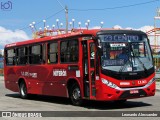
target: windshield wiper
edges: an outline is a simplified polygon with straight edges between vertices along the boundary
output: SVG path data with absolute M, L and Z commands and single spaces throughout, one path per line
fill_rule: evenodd
M 142 66 L 144 70 L 145 73 L 148 74 L 147 71 L 147 69 L 141 60 L 140 60 L 138 56 L 134 56 L 136 55 L 134 53 L 132 47 L 131 45 L 131 51 L 133 55 L 132 57 L 134 58 L 134 62 L 135 62 L 135 58 L 137 58 L 137 59 Z
M 140 57 L 134 56 L 136 59 L 137 57 L 137 59 L 142 66 L 143 68 L 145 73 L 148 74 L 147 69 L 140 59 L 138 58 Z
M 125 63 L 123 67 L 122 65 L 119 71 L 121 74 L 122 72 L 122 70 L 123 72 L 126 67 L 127 67 L 128 63 L 130 63 L 132 62 L 128 59 L 126 63 Z

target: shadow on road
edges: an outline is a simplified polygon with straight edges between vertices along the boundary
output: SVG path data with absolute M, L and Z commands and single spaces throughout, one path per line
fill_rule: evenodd
M 140 107 L 149 106 L 153 106 L 150 104 L 139 101 L 128 101 L 124 103 L 121 103 L 121 104 L 109 101 L 107 102 L 94 101 L 90 101 L 89 103 L 88 101 L 84 107 L 89 109 L 93 109 L 106 110 L 114 110 L 115 108 L 115 110 L 119 109 L 123 110 L 121 109 L 132 108 Z
M 121 110 L 128 108 L 142 107 L 147 106 L 152 106 L 152 104 L 145 103 L 141 101 L 128 101 L 124 103 L 120 104 L 114 102 L 108 101 L 104 102 L 100 101 L 93 101 L 85 100 L 83 105 L 80 107 L 83 107 L 89 109 L 106 110 L 112 110 L 123 109 Z M 49 96 L 35 95 L 30 95 L 28 99 L 26 100 L 34 101 L 45 102 L 57 104 L 70 105 L 71 105 L 71 103 L 69 99 L 68 98 L 58 97 Z M 16 94 L 6 94 L 5 96 L 9 97 L 16 98 L 20 99 L 20 95 L 18 93 Z

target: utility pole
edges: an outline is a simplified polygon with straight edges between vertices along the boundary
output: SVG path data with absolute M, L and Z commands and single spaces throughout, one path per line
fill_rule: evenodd
M 68 32 L 68 7 L 66 5 L 65 8 L 59 0 L 56 1 L 60 4 L 60 6 L 65 10 L 66 22 L 66 30 L 65 30 L 67 34 Z
M 68 33 L 68 8 L 69 7 L 65 6 L 65 10 L 66 20 L 66 33 Z
M 158 29 L 157 31 L 156 22 L 158 20 L 160 20 L 160 8 L 157 8 L 157 12 L 156 10 L 157 13 L 155 17 L 154 18 L 154 44 L 156 48 L 158 44 L 157 35 Z M 157 52 L 157 49 L 155 49 L 155 52 Z

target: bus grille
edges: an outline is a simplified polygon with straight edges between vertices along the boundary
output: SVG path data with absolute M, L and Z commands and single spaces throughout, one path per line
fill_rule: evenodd
M 124 92 L 124 93 L 121 94 L 120 99 L 126 99 L 130 98 L 143 97 L 147 96 L 147 94 L 144 90 L 140 89 L 139 92 L 139 93 L 134 94 L 130 94 L 130 91 L 129 90 Z

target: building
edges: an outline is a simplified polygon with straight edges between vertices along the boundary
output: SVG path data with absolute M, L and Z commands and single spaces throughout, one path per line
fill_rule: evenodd
M 0 56 L 4 56 L 4 49 L 0 49 Z
M 3 75 L 3 71 L 4 65 L 3 57 L 0 57 L 0 76 Z

